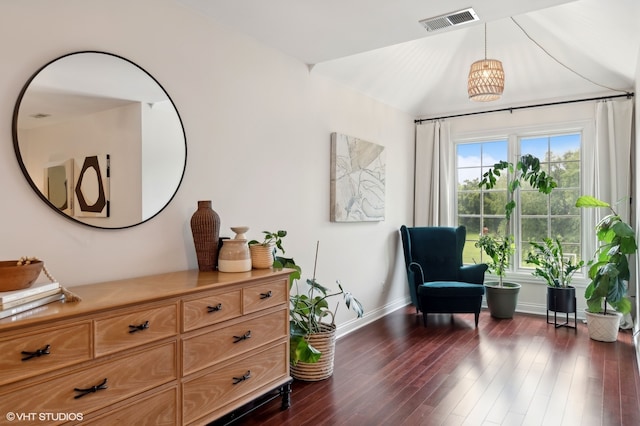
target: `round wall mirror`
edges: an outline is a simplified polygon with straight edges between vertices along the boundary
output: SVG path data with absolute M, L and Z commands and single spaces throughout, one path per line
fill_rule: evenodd
M 27 81 L 18 98 L 13 115 L 13 142 L 19 164 L 30 185 L 47 205 L 67 218 L 91 227 L 117 229 L 135 226 L 154 217 L 167 206 L 174 196 L 182 180 L 186 164 L 186 139 L 182 122 L 170 97 L 158 82 L 146 71 L 131 61 L 113 54 L 91 51 L 68 54 L 52 61 L 42 67 Z

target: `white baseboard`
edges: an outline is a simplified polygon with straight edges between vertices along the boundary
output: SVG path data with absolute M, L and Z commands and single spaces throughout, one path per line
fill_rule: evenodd
M 393 312 L 399 309 L 403 308 L 411 303 L 410 298 L 403 298 L 391 302 L 381 307 L 369 312 L 365 312 L 364 318 L 355 318 L 339 325 L 336 331 L 336 339 L 339 339 L 344 336 Z

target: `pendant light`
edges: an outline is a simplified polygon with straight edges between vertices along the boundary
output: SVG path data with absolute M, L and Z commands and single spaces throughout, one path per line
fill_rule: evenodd
M 504 73 L 502 64 L 499 60 L 493 59 L 487 59 L 487 39 L 486 22 L 485 25 L 485 59 L 474 62 L 471 66 L 468 77 L 468 91 L 469 99 L 482 102 L 493 101 L 500 98 L 504 89 Z

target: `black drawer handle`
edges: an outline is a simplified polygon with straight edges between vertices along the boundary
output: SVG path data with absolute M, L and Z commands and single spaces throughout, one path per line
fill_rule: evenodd
M 215 306 L 207 306 L 207 312 L 210 313 L 216 312 L 222 310 L 222 304 L 220 303 Z
M 33 358 L 37 358 L 44 355 L 49 355 L 50 353 L 49 348 L 50 350 L 50 346 L 48 343 L 44 348 L 33 351 L 35 352 L 23 351 L 22 350 L 21 354 L 26 356 L 22 358 L 22 361 L 26 361 L 31 359 Z
M 264 293 L 260 293 L 260 299 L 266 299 L 272 297 L 272 291 L 269 290 L 268 292 Z
M 239 377 L 233 377 L 233 385 L 235 385 L 242 382 L 248 380 L 250 377 L 251 379 L 251 373 L 249 369 L 243 376 Z
M 129 333 L 135 333 L 135 332 L 144 330 L 149 328 L 149 321 L 145 321 L 145 322 L 139 325 L 129 325 Z
M 240 336 L 233 336 L 235 340 L 234 341 L 233 343 L 237 343 L 244 340 L 251 338 L 251 332 L 249 329 L 244 335 Z
M 74 396 L 74 399 L 77 399 L 89 394 L 97 392 L 98 390 L 102 390 L 107 389 L 106 382 L 107 384 L 107 378 L 106 378 L 98 385 L 94 386 L 90 388 L 83 389 L 79 388 L 74 388 L 74 391 L 78 392 L 82 392 L 79 394 Z

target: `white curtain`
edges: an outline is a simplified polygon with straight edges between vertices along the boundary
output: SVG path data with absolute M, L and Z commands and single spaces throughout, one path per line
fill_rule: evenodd
M 612 204 L 625 221 L 630 221 L 631 179 L 631 152 L 632 134 L 633 100 L 610 100 L 596 103 L 594 152 L 592 165 L 586 165 L 584 170 L 594 170 L 593 174 L 589 173 L 588 176 L 593 178 L 588 184 L 585 193 Z
M 631 217 L 632 211 L 630 203 L 632 199 L 632 174 L 636 174 L 632 167 L 633 122 L 634 104 L 633 99 L 625 100 L 609 100 L 596 103 L 595 120 L 595 138 L 593 147 L 585 146 L 589 150 L 593 149 L 592 164 L 585 164 L 584 168 L 587 172 L 587 184 L 584 193 L 610 203 L 623 220 L 634 225 L 636 220 Z M 629 285 L 629 295 L 634 297 L 637 293 L 637 280 L 633 273 Z M 626 315 L 621 324 L 621 328 L 631 328 L 633 324 L 631 316 Z M 595 220 L 608 212 L 603 211 L 597 212 Z
M 455 164 L 453 156 L 453 145 L 450 140 L 449 122 L 431 121 L 417 126 L 416 131 L 415 189 L 414 200 L 414 226 L 453 226 L 453 213 L 454 204 L 452 198 L 455 186 Z

